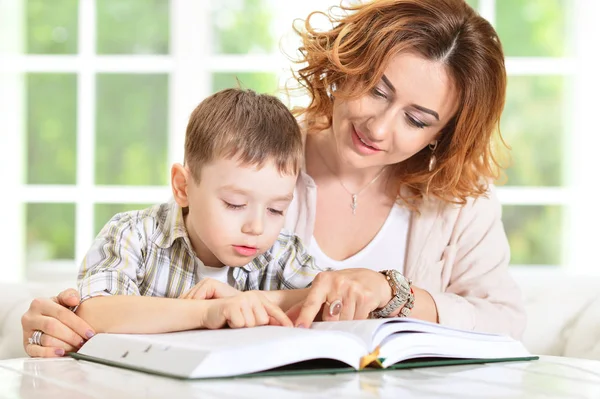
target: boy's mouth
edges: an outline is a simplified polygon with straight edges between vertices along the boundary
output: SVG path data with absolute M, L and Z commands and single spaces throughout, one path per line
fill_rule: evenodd
M 233 245 L 234 250 L 240 255 L 243 256 L 247 257 L 256 255 L 258 249 L 255 247 L 240 245 Z

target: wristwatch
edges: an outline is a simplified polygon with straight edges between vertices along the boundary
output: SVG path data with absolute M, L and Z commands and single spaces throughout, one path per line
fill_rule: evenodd
M 392 289 L 392 299 L 383 308 L 372 311 L 369 318 L 383 318 L 388 317 L 396 310 L 401 307 L 400 313 L 397 315 L 400 317 L 407 317 L 414 305 L 414 294 L 411 286 L 412 282 L 405 277 L 397 270 L 383 270 L 381 272 L 386 278 Z

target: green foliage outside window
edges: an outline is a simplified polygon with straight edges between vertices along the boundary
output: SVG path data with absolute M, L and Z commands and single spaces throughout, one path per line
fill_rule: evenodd
M 507 100 L 501 124 L 503 136 L 511 147 L 512 165 L 507 171 L 508 178 L 507 185 L 520 186 L 559 186 L 563 184 L 564 155 L 566 132 L 565 116 L 569 111 L 567 107 L 568 79 L 558 76 L 511 76 L 508 81 Z M 567 27 L 571 2 L 567 0 L 496 0 L 496 27 L 507 56 L 533 56 L 556 57 L 568 55 L 569 37 Z M 511 247 L 513 264 L 560 264 L 562 241 L 562 208 L 554 206 L 505 206 L 503 219 Z
M 33 73 L 26 75 L 27 110 L 27 164 L 26 183 L 31 184 L 74 184 L 76 179 L 76 147 L 77 103 L 76 74 L 57 74 Z
M 78 0 L 26 0 L 26 6 L 25 10 L 26 16 L 25 24 L 26 46 L 26 52 L 30 54 L 76 54 L 78 46 L 78 28 L 77 24 L 78 12 Z
M 167 146 L 168 110 L 168 75 L 103 74 L 96 77 L 96 99 L 95 184 L 162 185 L 168 183 Z M 508 185 L 559 186 L 563 184 L 562 174 L 566 131 L 565 121 L 568 80 L 558 76 L 536 77 L 510 76 L 506 108 L 502 120 L 503 134 L 512 149 L 512 166 L 508 171 Z M 27 78 L 27 173 L 24 179 L 29 184 L 74 184 L 76 175 L 77 80 L 75 75 L 47 74 L 29 74 Z M 170 8 L 168 0 L 97 0 L 97 38 L 96 49 L 99 54 L 169 54 Z M 571 54 L 568 34 L 569 0 L 496 0 L 496 26 L 508 56 L 565 56 Z M 214 53 L 226 54 L 273 53 L 278 51 L 278 39 L 271 32 L 272 11 L 265 0 L 225 0 L 210 3 Z M 513 263 L 560 263 L 561 225 L 562 210 L 558 207 L 537 207 L 515 206 L 504 208 L 504 221 L 513 252 Z M 34 54 L 76 54 L 78 45 L 77 18 L 78 0 L 28 0 L 26 4 L 26 52 Z M 27 249 L 44 247 L 50 259 L 74 257 L 74 204 L 28 204 L 27 209 Z M 212 75 L 212 91 L 238 86 L 237 78 L 242 86 L 262 92 L 274 93 L 277 88 L 277 77 L 271 73 L 239 73 L 223 72 Z M 139 206 L 98 204 L 95 208 L 94 224 L 96 232 L 114 213 Z M 481 1 L 467 0 L 470 5 L 477 7 Z

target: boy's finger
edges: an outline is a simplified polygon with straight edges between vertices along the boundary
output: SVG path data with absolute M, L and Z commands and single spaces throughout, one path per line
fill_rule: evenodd
M 263 302 L 264 307 L 267 312 L 269 316 L 276 320 L 281 326 L 288 327 L 293 327 L 293 323 L 290 319 L 281 308 L 274 304 L 268 301 Z
M 254 308 L 253 306 L 254 318 L 257 326 L 269 325 L 271 320 L 271 318 L 268 314 L 266 310 L 263 306 L 255 306 Z
M 245 305 L 241 305 L 241 312 L 244 318 L 244 322 L 243 327 L 254 327 L 256 324 L 253 308 L 252 306 Z
M 240 328 L 244 327 L 245 324 L 245 320 L 243 315 L 241 309 L 237 308 L 235 308 L 228 313 L 230 313 L 227 321 L 230 328 Z
M 286 314 L 290 319 L 294 324 L 299 316 L 301 309 L 303 305 L 303 302 L 299 302 L 290 308 L 289 308 Z
M 196 299 L 216 299 L 220 298 L 216 295 L 215 287 L 210 284 L 203 284 L 197 291 L 194 297 Z

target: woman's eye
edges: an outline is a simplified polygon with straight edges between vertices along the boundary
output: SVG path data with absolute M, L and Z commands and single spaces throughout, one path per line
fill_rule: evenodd
M 276 215 L 283 216 L 283 212 L 282 210 L 278 210 L 273 208 L 268 208 L 268 211 L 273 214 Z
M 242 203 L 241 205 L 235 204 L 230 203 L 226 201 L 223 201 L 227 208 L 236 210 L 241 209 L 245 206 Z
M 409 123 L 410 124 L 415 127 L 422 129 L 429 126 L 429 125 L 411 116 L 410 114 L 406 113 L 405 114 Z
M 386 99 L 387 97 L 385 93 L 376 87 L 371 90 L 372 95 L 375 97 Z

